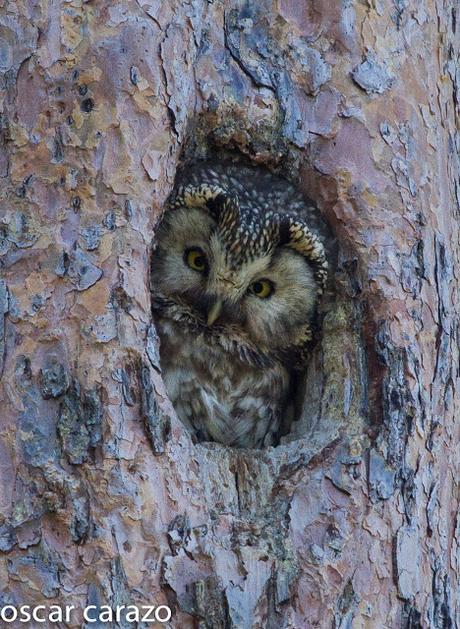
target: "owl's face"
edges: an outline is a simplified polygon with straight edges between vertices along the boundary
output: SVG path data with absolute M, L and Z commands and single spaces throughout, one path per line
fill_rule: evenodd
M 232 329 L 232 336 L 239 335 L 254 346 L 268 353 L 295 345 L 311 318 L 317 299 L 317 285 L 312 268 L 304 256 L 286 245 L 281 246 L 277 238 L 272 239 L 268 217 L 259 220 L 253 214 L 249 221 L 244 222 L 244 216 L 239 216 L 237 221 L 216 220 L 214 216 L 200 207 L 178 207 L 167 212 L 158 232 L 157 246 L 152 263 L 152 287 L 168 300 L 193 312 L 203 329 L 215 332 Z

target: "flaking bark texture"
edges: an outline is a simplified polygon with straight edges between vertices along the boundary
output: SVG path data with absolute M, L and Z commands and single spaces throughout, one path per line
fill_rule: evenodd
M 448 0 L 360 3 L 319 0 L 206 1 L 19 0 L 1 3 L 0 28 L 1 111 L 0 334 L 0 604 L 110 604 L 170 604 L 175 628 L 444 628 L 460 626 L 458 479 L 459 406 L 459 139 L 456 130 L 459 98 L 457 8 Z M 317 202 L 336 240 L 329 291 L 322 308 L 322 332 L 306 374 L 300 418 L 279 447 L 253 452 L 230 450 L 216 444 L 193 444 L 165 397 L 158 357 L 158 345 L 149 302 L 149 257 L 156 226 L 180 162 L 228 152 L 287 176 Z M 69 627 L 84 626 L 78 613 Z

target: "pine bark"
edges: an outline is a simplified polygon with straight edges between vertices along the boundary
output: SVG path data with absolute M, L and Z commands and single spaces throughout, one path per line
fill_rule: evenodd
M 0 605 L 72 605 L 168 604 L 174 612 L 170 626 L 180 628 L 443 628 L 460 626 L 459 404 L 459 228 L 460 208 L 458 110 L 460 88 L 457 7 L 446 0 L 355 3 L 334 1 L 266 0 L 245 3 L 222 0 L 107 2 L 100 0 L 16 0 L 0 7 L 0 143 Z M 165 396 L 158 359 L 158 345 L 149 299 L 149 259 L 156 226 L 180 162 L 230 150 L 286 176 L 317 203 L 337 242 L 330 289 L 324 305 L 322 330 L 306 378 L 302 413 L 291 436 L 276 448 L 253 452 L 233 450 L 214 444 L 193 444 Z M 68 627 L 83 626 L 78 613 Z

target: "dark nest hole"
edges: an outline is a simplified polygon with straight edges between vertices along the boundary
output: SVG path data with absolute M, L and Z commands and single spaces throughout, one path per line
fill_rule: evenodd
M 339 436 L 346 424 L 349 428 L 361 426 L 363 416 L 367 411 L 366 369 L 361 331 L 362 327 L 360 311 L 354 300 L 353 275 L 350 271 L 350 256 L 341 254 L 332 232 L 320 210 L 313 201 L 298 190 L 295 179 L 279 175 L 280 169 L 271 169 L 251 163 L 249 159 L 236 152 L 217 150 L 208 152 L 203 160 L 186 159 L 178 170 L 175 184 L 170 200 L 178 188 L 189 181 L 192 172 L 208 164 L 212 167 L 226 168 L 230 166 L 246 172 L 246 180 L 255 184 L 261 173 L 266 173 L 277 186 L 290 188 L 316 209 L 310 215 L 311 228 L 319 235 L 326 249 L 329 268 L 327 286 L 312 319 L 314 333 L 310 348 L 310 355 L 302 370 L 291 370 L 291 382 L 287 404 L 283 411 L 278 433 L 271 445 L 278 446 L 300 440 L 319 443 L 318 449 Z M 195 442 L 220 441 L 209 437 L 199 429 L 191 432 Z M 152 248 L 152 270 L 155 271 L 155 241 Z M 153 304 L 153 319 L 157 322 L 158 312 Z M 167 203 L 166 212 L 171 212 Z

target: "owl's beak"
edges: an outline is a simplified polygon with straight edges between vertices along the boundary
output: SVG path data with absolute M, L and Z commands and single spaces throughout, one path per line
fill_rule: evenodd
M 221 313 L 223 301 L 221 301 L 223 300 L 218 298 L 211 307 L 208 312 L 207 321 L 207 325 L 210 326 L 217 320 Z

